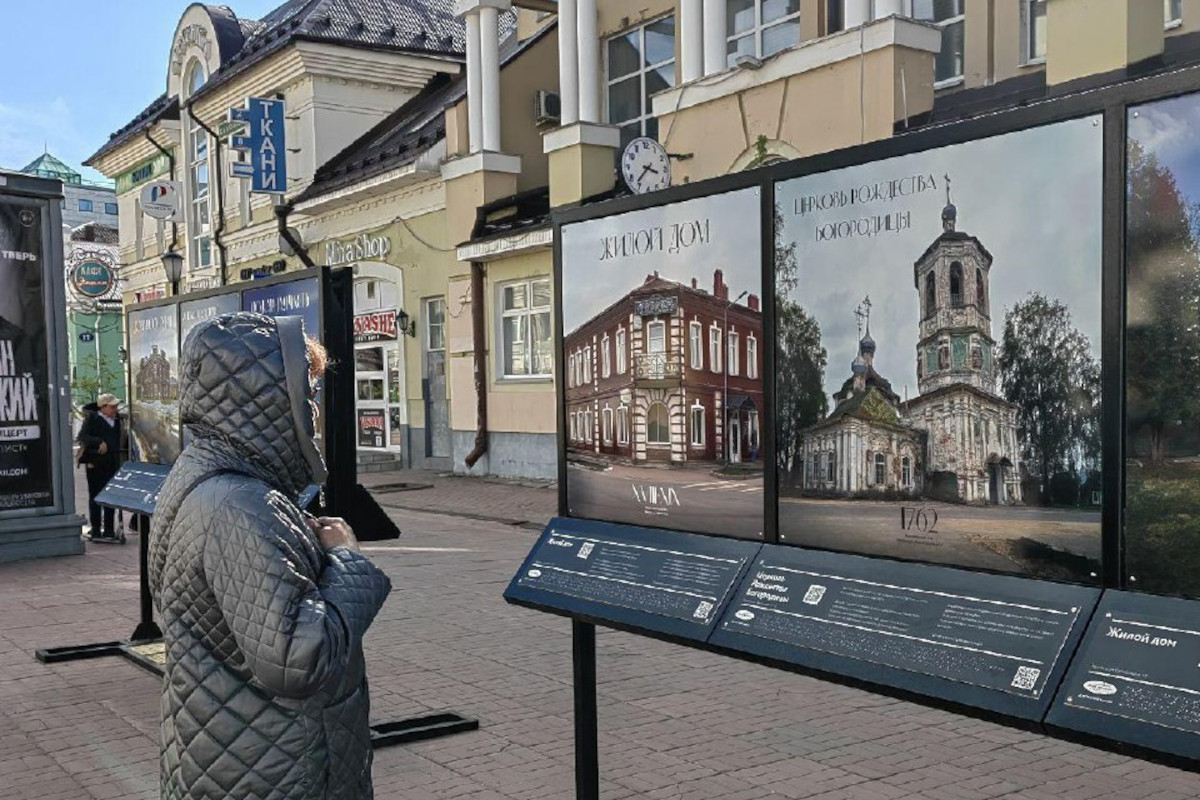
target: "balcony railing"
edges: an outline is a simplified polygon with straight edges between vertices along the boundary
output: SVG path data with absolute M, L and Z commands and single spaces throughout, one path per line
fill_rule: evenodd
M 663 353 L 634 354 L 633 362 L 634 380 L 680 380 L 682 375 L 682 363 L 679 357 Z

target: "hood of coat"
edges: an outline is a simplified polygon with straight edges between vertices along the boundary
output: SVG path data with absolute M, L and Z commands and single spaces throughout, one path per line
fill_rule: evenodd
M 313 392 L 309 379 L 309 362 L 301 317 L 271 317 L 245 312 L 217 316 L 198 324 L 188 336 L 181 351 L 180 417 L 195 438 L 207 444 L 227 447 L 277 487 L 293 497 L 309 484 L 325 482 L 325 465 L 315 442 L 312 406 Z

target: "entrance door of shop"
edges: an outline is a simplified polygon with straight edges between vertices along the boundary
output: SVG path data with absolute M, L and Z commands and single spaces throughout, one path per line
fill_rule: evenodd
M 391 265 L 364 262 L 355 265 L 355 367 L 358 444 L 361 456 L 372 462 L 394 462 L 403 451 L 407 423 L 404 412 L 404 338 L 397 327 L 401 289 L 401 272 Z
M 742 427 L 741 418 L 742 414 L 740 409 L 734 409 L 730 411 L 729 420 L 729 457 L 728 459 L 730 463 L 740 463 L 742 459 L 741 454 L 741 431 Z
M 424 300 L 425 335 L 423 344 L 425 349 L 425 378 L 422 383 L 426 423 L 426 439 L 425 446 L 427 458 L 451 458 L 451 441 L 448 404 L 446 390 L 445 347 L 444 331 L 445 327 L 445 300 L 439 297 Z

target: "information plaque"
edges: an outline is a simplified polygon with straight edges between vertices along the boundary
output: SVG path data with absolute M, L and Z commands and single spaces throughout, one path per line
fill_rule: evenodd
M 509 602 L 573 616 L 595 619 L 699 641 L 706 640 L 761 546 L 753 542 L 563 518 L 557 518 L 549 524 L 504 594 Z
M 140 462 L 126 462 L 96 497 L 97 504 L 148 515 L 153 515 L 161 488 L 170 470 L 170 465 Z
M 1053 725 L 1200 761 L 1200 602 L 1114 591 L 1106 591 L 1046 722 Z
M 764 545 L 711 638 L 711 644 L 801 666 L 1040 722 L 1100 594 L 1099 590 L 918 564 L 880 561 L 857 556 Z

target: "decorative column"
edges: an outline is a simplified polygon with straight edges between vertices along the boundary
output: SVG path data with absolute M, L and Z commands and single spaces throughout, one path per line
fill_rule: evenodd
M 703 0 L 704 36 L 704 75 L 711 75 L 724 71 L 727 67 L 726 0 Z
M 704 69 L 703 12 L 703 0 L 681 0 L 680 24 L 681 46 L 681 76 L 684 83 L 696 80 L 703 76 Z
M 579 116 L 581 122 L 600 123 L 600 62 L 596 0 L 578 0 L 577 36 L 579 65 L 578 73 L 579 85 Z M 560 30 L 560 39 L 565 34 Z
M 871 11 L 871 4 L 870 0 L 844 0 L 843 11 L 843 15 L 844 29 L 849 29 L 860 26 L 870 21 Z
M 500 129 L 499 41 L 498 9 L 493 6 L 484 6 L 479 9 L 479 19 L 481 30 L 481 68 L 482 74 L 483 150 L 493 152 L 501 152 Z
M 579 67 L 578 38 L 574 34 L 577 30 L 577 0 L 560 0 L 558 7 L 559 41 L 559 92 L 561 104 L 561 125 L 566 126 L 576 123 L 579 119 Z
M 477 9 L 465 17 L 467 44 L 467 58 L 466 63 L 468 112 L 469 152 L 474 153 L 479 152 L 483 147 L 482 120 L 482 88 L 480 16 Z

